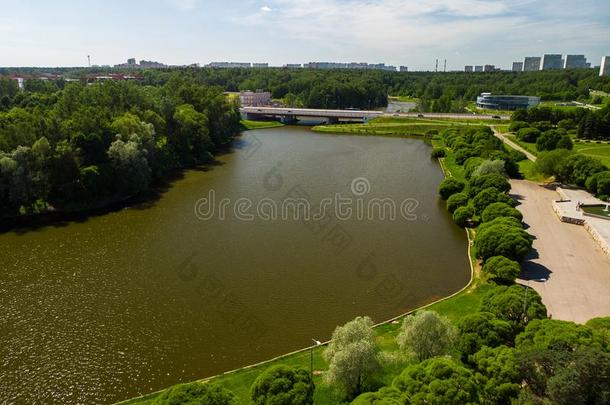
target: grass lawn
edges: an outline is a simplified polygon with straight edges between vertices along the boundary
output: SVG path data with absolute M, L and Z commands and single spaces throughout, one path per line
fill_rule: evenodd
M 279 357 L 270 361 L 207 379 L 207 381 L 218 383 L 235 393 L 241 404 L 250 404 L 250 388 L 259 374 L 270 366 L 281 364 L 293 366 L 300 366 L 306 369 L 310 368 L 310 353 L 313 353 L 314 380 L 316 387 L 313 401 L 317 404 L 334 404 L 341 403 L 341 399 L 323 380 L 320 371 L 326 370 L 328 366 L 322 356 L 324 346 L 314 348 L 311 352 L 309 349 Z M 478 310 L 482 297 L 491 286 L 485 283 L 480 273 L 480 265 L 476 259 L 474 249 L 469 249 L 470 259 L 473 265 L 471 282 L 461 291 L 450 297 L 429 305 L 425 308 L 433 310 L 455 322 L 465 315 Z M 391 361 L 384 361 L 382 370 L 377 376 L 377 380 L 383 385 L 390 385 L 393 379 L 409 364 L 409 360 L 391 355 L 399 350 L 395 339 L 401 328 L 401 320 L 396 320 L 376 327 L 378 347 L 387 355 L 395 359 Z M 463 169 L 455 163 L 455 159 L 449 151 L 448 156 L 442 160 L 447 174 L 459 179 L 464 179 Z M 150 404 L 160 393 L 155 393 L 127 401 L 121 404 Z M 442 141 L 437 138 L 432 140 L 433 146 L 444 147 Z M 475 230 L 468 230 L 469 239 L 473 240 Z M 424 123 L 419 126 L 429 126 Z
M 313 128 L 313 131 L 319 132 L 328 133 L 383 136 L 397 137 L 420 136 L 426 135 L 431 130 L 441 131 L 452 125 L 468 125 L 477 126 L 481 125 L 484 121 L 462 120 L 436 119 L 406 118 L 400 117 L 379 117 L 368 123 L 360 124 L 350 124 L 320 125 Z
M 417 103 L 419 102 L 419 98 L 412 97 L 406 96 L 389 96 L 388 99 L 393 101 L 402 102 L 408 102 Z
M 261 121 L 245 120 L 241 120 L 241 124 L 245 130 L 262 129 L 266 128 L 270 128 L 281 127 L 285 125 L 280 122 L 276 121 Z
M 507 138 L 519 145 L 534 155 L 538 155 L 538 151 L 535 143 L 525 142 L 520 140 L 513 134 L 506 134 Z
M 606 143 L 584 142 L 574 142 L 574 150 L 578 152 L 587 156 L 599 159 L 603 163 L 610 168 L 610 143 Z

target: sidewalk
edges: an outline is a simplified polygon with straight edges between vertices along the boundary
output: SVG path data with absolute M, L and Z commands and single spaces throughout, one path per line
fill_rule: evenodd
M 524 214 L 524 222 L 530 227 L 526 230 L 535 237 L 533 246 L 534 250 L 523 264 L 523 271 L 518 282 L 530 286 L 540 294 L 551 316 L 555 319 L 567 320 L 583 323 L 592 318 L 610 315 L 610 257 L 606 256 L 584 227 L 561 222 L 553 208 L 553 202 L 561 198 L 557 192 L 532 182 L 521 180 L 511 180 L 512 189 L 511 194 L 522 204 L 517 208 Z

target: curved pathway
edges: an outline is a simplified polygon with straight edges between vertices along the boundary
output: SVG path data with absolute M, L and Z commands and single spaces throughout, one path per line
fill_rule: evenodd
M 494 133 L 494 135 L 512 148 L 517 150 L 523 152 L 529 160 L 535 162 L 537 158 L 535 155 L 525 149 L 515 142 L 510 139 L 505 134 L 498 132 L 493 126 L 491 127 Z
M 523 214 L 525 223 L 529 225 L 527 231 L 536 238 L 533 245 L 534 251 L 523 264 L 523 271 L 518 282 L 534 289 L 541 295 L 550 315 L 555 319 L 567 320 L 583 323 L 592 318 L 610 315 L 610 259 L 603 252 L 585 229 L 581 226 L 564 223 L 560 221 L 552 208 L 552 201 L 561 198 L 557 192 L 535 183 L 523 180 L 511 180 L 512 189 L 511 193 L 521 204 L 518 208 Z

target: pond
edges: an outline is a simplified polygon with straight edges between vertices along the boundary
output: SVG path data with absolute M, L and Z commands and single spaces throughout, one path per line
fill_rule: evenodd
M 363 314 L 379 322 L 459 290 L 470 280 L 466 234 L 454 224 L 435 191 L 443 176 L 437 162 L 429 158 L 431 147 L 421 140 L 315 134 L 303 126 L 250 131 L 237 141 L 233 151 L 219 157 L 219 164 L 208 169 L 187 171 L 156 199 L 95 217 L 0 233 L 0 350 L 0 403 L 110 403 L 243 366 L 310 345 L 311 339 L 328 340 L 335 326 Z M 283 209 L 286 199 L 311 202 L 311 217 L 297 205 Z

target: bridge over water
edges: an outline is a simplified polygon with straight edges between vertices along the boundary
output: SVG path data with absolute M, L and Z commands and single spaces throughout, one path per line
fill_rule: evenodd
M 287 123 L 295 122 L 301 119 L 313 118 L 324 119 L 329 123 L 336 123 L 341 120 L 348 121 L 360 121 L 367 122 L 372 119 L 384 115 L 382 111 L 348 110 L 316 109 L 288 108 L 272 107 L 241 107 L 240 112 L 246 116 L 246 119 L 279 118 L 282 122 Z
M 360 110 L 307 109 L 301 108 L 267 107 L 241 107 L 240 112 L 248 119 L 279 119 L 285 123 L 294 123 L 301 119 L 324 119 L 328 124 L 337 123 L 340 121 L 358 121 L 367 122 L 375 118 L 383 116 L 390 116 L 408 118 L 452 119 L 490 120 L 494 119 L 503 120 L 508 120 L 511 116 L 503 115 L 489 115 L 475 114 L 453 113 L 398 113 L 390 114 L 382 111 Z

